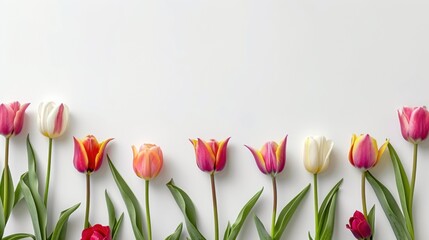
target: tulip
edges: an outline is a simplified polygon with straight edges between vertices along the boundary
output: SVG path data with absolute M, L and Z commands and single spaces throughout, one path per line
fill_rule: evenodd
M 387 141 L 378 149 L 376 140 L 368 134 L 357 136 L 353 134 L 350 147 L 349 154 L 349 160 L 352 165 L 357 168 L 361 169 L 366 170 L 370 169 L 376 165 L 387 147 L 388 141 Z
M 258 151 L 253 148 L 246 145 L 245 146 L 250 150 L 254 157 L 257 165 L 261 172 L 265 174 L 269 174 L 274 175 L 283 171 L 286 161 L 286 150 L 287 136 L 278 144 L 275 142 L 271 141 L 264 144 L 260 151 Z
M 100 143 L 97 140 L 94 136 L 88 135 L 85 139 L 81 140 L 74 137 L 74 165 L 76 169 L 80 172 L 85 173 L 85 172 L 89 173 L 97 171 L 100 167 L 102 163 L 105 149 L 107 145 L 114 138 L 110 138 Z
M 403 107 L 401 112 L 398 109 L 398 115 L 400 123 L 402 136 L 404 137 L 404 139 L 412 143 L 418 143 L 426 139 L 428 135 L 429 131 L 429 111 L 424 107 Z
M 23 127 L 25 111 L 30 104 L 28 103 L 21 105 L 18 101 L 12 103 L 6 104 L 0 104 L 0 134 L 7 138 L 13 135 L 18 135 L 21 131 Z
M 153 144 L 143 144 L 138 151 L 136 147 L 132 145 L 133 155 L 133 165 L 134 171 L 138 177 L 142 178 L 146 180 L 150 180 L 156 177 L 159 173 L 163 165 L 163 155 L 160 147 Z
M 317 174 L 324 171 L 327 167 L 329 163 L 329 157 L 332 150 L 334 144 L 333 144 L 332 140 L 329 140 L 322 136 L 320 137 L 307 137 L 305 141 L 304 154 L 304 164 L 307 171 L 314 174 Z
M 213 139 L 207 142 L 198 138 L 196 139 L 190 139 L 190 140 L 194 147 L 196 156 L 196 161 L 198 166 L 202 171 L 211 173 L 223 170 L 226 164 L 227 147 L 230 137 L 223 141 L 217 141 Z
M 56 138 L 62 135 L 65 131 L 67 127 L 69 116 L 69 112 L 68 107 L 64 104 L 56 104 L 53 102 L 44 102 L 39 105 L 38 113 L 39 119 L 39 126 L 41 133 L 45 136 L 49 138 Z
M 372 234 L 371 228 L 367 221 L 365 217 L 361 212 L 357 211 L 356 210 L 354 214 L 349 220 L 349 224 L 346 225 L 346 228 L 349 229 L 356 238 L 357 239 L 364 239 L 369 238 Z
M 109 226 L 103 226 L 99 224 L 97 224 L 95 225 L 87 228 L 82 231 L 82 235 L 81 240 L 111 240 L 111 235 Z
M 105 149 L 108 143 L 114 139 L 110 138 L 100 143 L 99 143 L 95 137 L 91 135 L 87 135 L 84 140 L 79 140 L 74 137 L 74 158 L 73 162 L 75 167 L 78 171 L 86 174 L 86 208 L 84 222 L 84 228 L 89 228 L 89 219 L 90 197 L 90 179 L 91 173 L 97 171 L 100 167 L 102 163 Z

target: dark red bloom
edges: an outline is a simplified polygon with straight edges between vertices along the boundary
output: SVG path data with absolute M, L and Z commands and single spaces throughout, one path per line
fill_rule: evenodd
M 365 217 L 361 212 L 357 211 L 356 210 L 354 214 L 349 220 L 349 224 L 346 225 L 346 228 L 350 230 L 357 239 L 362 239 L 369 238 L 372 234 L 371 228 L 368 223 Z
M 99 224 L 97 224 L 93 226 L 83 230 L 81 240 L 111 240 L 111 237 L 110 230 L 109 226 L 103 226 Z

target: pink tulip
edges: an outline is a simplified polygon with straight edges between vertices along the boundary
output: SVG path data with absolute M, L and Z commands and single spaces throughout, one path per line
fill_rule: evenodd
M 412 143 L 418 143 L 426 139 L 428 135 L 429 131 L 429 113 L 426 107 L 403 107 L 401 112 L 398 109 L 398 115 L 400 123 L 402 136 L 404 137 L 404 139 Z
M 87 135 L 84 140 L 80 140 L 74 137 L 74 165 L 76 169 L 80 172 L 85 173 L 89 172 L 89 173 L 97 171 L 100 167 L 102 163 L 106 146 L 114 138 L 110 138 L 100 143 L 97 140 L 93 135 Z
M 217 141 L 213 139 L 207 142 L 200 139 L 201 138 L 194 139 L 190 139 L 190 140 L 194 147 L 196 156 L 196 161 L 198 166 L 202 171 L 207 172 L 214 172 L 223 170 L 226 164 L 227 147 L 230 137 L 223 141 Z
M 354 214 L 349 220 L 349 224 L 346 225 L 346 228 L 350 230 L 357 240 L 358 239 L 364 239 L 369 238 L 372 234 L 371 228 L 368 223 L 364 216 L 361 212 L 357 211 L 356 210 Z
M 25 110 L 26 110 L 30 103 L 25 104 L 21 105 L 17 101 L 12 103 L 6 104 L 0 104 L 0 134 L 6 137 L 9 137 L 13 135 L 18 135 L 21 131 L 23 127 Z
M 136 147 L 132 145 L 133 155 L 133 165 L 134 171 L 138 177 L 142 178 L 146 180 L 150 180 L 156 177 L 159 173 L 163 165 L 163 154 L 160 147 L 153 144 L 143 144 L 138 151 Z
M 375 166 L 378 162 L 380 158 L 385 150 L 387 146 L 387 141 L 378 149 L 376 140 L 368 134 L 357 136 L 353 134 L 350 147 L 349 154 L 349 160 L 352 165 L 357 168 L 367 170 Z
M 81 240 L 111 240 L 111 231 L 109 226 L 103 226 L 99 224 L 97 224 L 95 225 L 87 228 L 82 231 L 82 233 Z
M 264 144 L 260 151 L 258 151 L 253 148 L 246 145 L 245 146 L 250 150 L 254 157 L 257 165 L 261 172 L 265 174 L 269 174 L 274 175 L 283 171 L 286 161 L 286 151 L 287 135 L 278 145 L 276 142 L 271 141 Z

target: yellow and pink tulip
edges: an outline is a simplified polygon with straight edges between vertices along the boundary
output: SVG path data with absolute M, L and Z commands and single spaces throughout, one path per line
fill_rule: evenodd
M 353 134 L 350 147 L 349 154 L 349 160 L 352 165 L 357 168 L 361 169 L 366 170 L 370 169 L 376 165 L 384 152 L 387 146 L 388 141 L 386 141 L 379 149 L 377 145 L 377 141 L 368 134 L 361 134 L 359 137 Z
M 285 166 L 286 160 L 286 151 L 287 135 L 278 145 L 275 141 L 270 141 L 264 144 L 260 151 L 256 150 L 253 148 L 245 145 L 251 152 L 255 160 L 258 167 L 262 173 L 267 174 L 275 175 L 278 173 L 282 172 Z

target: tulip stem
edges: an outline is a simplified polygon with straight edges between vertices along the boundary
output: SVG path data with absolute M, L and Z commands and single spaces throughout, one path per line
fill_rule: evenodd
M 277 188 L 276 177 L 274 176 L 272 176 L 273 195 L 273 209 L 272 216 L 271 231 L 271 235 L 272 239 L 274 239 L 275 227 L 276 218 L 277 204 Z
M 412 211 L 413 201 L 414 191 L 415 187 L 416 175 L 417 163 L 418 145 L 417 143 L 414 144 L 413 159 L 412 175 L 411 180 L 411 192 L 409 202 L 410 206 L 409 206 Z
M 48 202 L 48 197 L 49 187 L 50 179 L 51 165 L 52 151 L 52 147 L 53 139 L 51 138 L 49 138 L 49 144 L 48 157 L 48 161 L 46 177 L 45 185 L 44 200 L 45 207 L 47 208 Z
M 214 218 L 215 236 L 215 240 L 218 240 L 219 238 L 219 234 L 218 217 L 217 200 L 216 195 L 215 180 L 214 176 L 214 172 L 210 174 L 211 182 L 212 194 L 213 208 Z
M 88 228 L 90 226 L 89 221 L 90 203 L 90 176 L 91 172 L 87 172 L 86 175 L 86 207 L 84 223 L 84 229 Z
M 3 175 L 4 181 L 4 193 L 3 198 L 4 196 L 3 203 L 4 213 L 4 217 L 6 220 L 7 222 L 8 216 L 8 207 L 9 203 L 8 202 L 9 198 L 8 194 L 9 190 L 9 169 L 8 165 L 9 153 L 9 147 L 10 137 L 6 137 L 5 148 L 5 162 Z
M 317 173 L 313 175 L 314 189 L 314 205 L 315 223 L 315 240 L 319 240 L 319 224 L 318 207 L 318 186 Z
M 145 180 L 145 194 L 146 212 L 146 217 L 148 233 L 149 240 L 152 240 L 151 220 L 150 216 L 149 199 L 149 180 Z
M 365 217 L 366 220 L 368 220 L 367 208 L 366 199 L 365 181 L 367 171 L 363 171 L 362 173 L 361 184 L 361 193 L 362 201 L 363 213 Z

